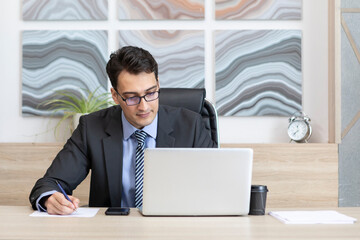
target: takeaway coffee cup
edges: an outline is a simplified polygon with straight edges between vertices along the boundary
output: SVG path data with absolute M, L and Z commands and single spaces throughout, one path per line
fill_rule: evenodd
M 265 214 L 265 210 L 267 193 L 268 191 L 267 186 L 261 185 L 252 185 L 251 188 L 250 207 L 249 211 L 249 215 L 263 215 Z

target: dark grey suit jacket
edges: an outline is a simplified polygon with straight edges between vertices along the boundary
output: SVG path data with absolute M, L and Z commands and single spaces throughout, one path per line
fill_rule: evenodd
M 72 195 L 72 191 L 83 181 L 91 168 L 91 178 L 89 202 L 89 207 L 98 207 L 121 206 L 122 180 L 122 168 L 123 148 L 122 144 L 123 136 L 121 116 L 121 109 L 118 105 L 81 117 L 79 125 L 52 163 L 43 178 L 38 180 L 32 190 L 29 198 L 33 209 L 36 209 L 36 200 L 43 193 L 49 191 L 58 189 L 55 180 L 59 180 L 67 194 Z M 200 115 L 194 112 L 184 109 L 160 105 L 158 113 L 158 129 L 156 143 L 156 147 L 216 147 L 204 125 Z

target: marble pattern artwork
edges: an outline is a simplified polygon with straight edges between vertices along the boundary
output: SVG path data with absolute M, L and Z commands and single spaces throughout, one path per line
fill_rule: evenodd
M 194 20 L 199 19 L 204 19 L 204 0 L 142 0 L 118 0 L 119 19 L 156 20 L 173 19 L 181 20 L 188 19 Z
M 23 0 L 23 9 L 22 7 L 23 20 L 28 20 L 32 21 L 37 20 L 107 20 L 108 16 L 108 0 Z
M 220 30 L 215 32 L 216 72 L 216 105 L 219 115 L 226 116 L 291 116 L 294 112 L 302 109 L 302 79 L 301 56 L 301 30 L 296 30 Z
M 215 0 L 215 5 L 216 19 L 229 20 L 301 20 L 302 4 L 302 0 Z
M 141 47 L 150 52 L 154 57 L 158 64 L 159 70 L 159 80 L 161 87 L 176 87 L 197 88 L 204 87 L 204 31 L 196 30 L 128 30 L 123 30 L 119 32 L 119 47 L 128 46 L 128 45 Z
M 68 90 L 73 92 L 80 96 L 80 94 L 85 95 L 85 89 L 92 91 L 98 88 L 97 93 L 100 94 L 107 91 L 107 77 L 105 67 L 108 56 L 108 39 L 106 31 L 69 31 L 29 30 L 22 33 L 23 55 L 22 78 L 22 113 L 25 115 L 51 115 L 51 111 L 39 104 L 46 100 L 53 98 L 55 91 L 62 90 Z

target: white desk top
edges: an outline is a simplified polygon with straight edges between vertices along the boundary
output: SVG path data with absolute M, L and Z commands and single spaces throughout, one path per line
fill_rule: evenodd
M 38 218 L 28 216 L 34 211 L 28 206 L 0 206 L 0 239 L 135 239 L 164 239 L 168 240 L 175 239 L 222 239 L 242 239 L 304 239 L 308 240 L 315 239 L 360 239 L 360 225 L 359 221 L 354 224 L 346 225 L 285 225 L 269 215 L 259 216 L 217 217 L 144 217 L 139 213 L 137 209 L 131 209 L 130 216 L 106 216 L 104 213 L 106 209 L 102 207 L 94 218 Z M 332 209 L 360 220 L 360 208 L 336 208 Z M 270 209 L 273 210 L 306 210 L 304 209 Z M 329 209 L 311 209 L 314 210 L 331 210 Z

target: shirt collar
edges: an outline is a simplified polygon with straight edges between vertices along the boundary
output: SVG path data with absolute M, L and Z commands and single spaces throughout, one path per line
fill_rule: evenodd
M 125 117 L 123 111 L 122 112 L 122 118 L 123 136 L 124 140 L 128 140 L 131 136 L 136 130 L 139 130 L 129 123 Z M 157 133 L 158 114 L 157 114 L 151 124 L 150 124 L 146 126 L 142 129 L 144 131 L 151 137 L 155 139 L 156 139 Z

